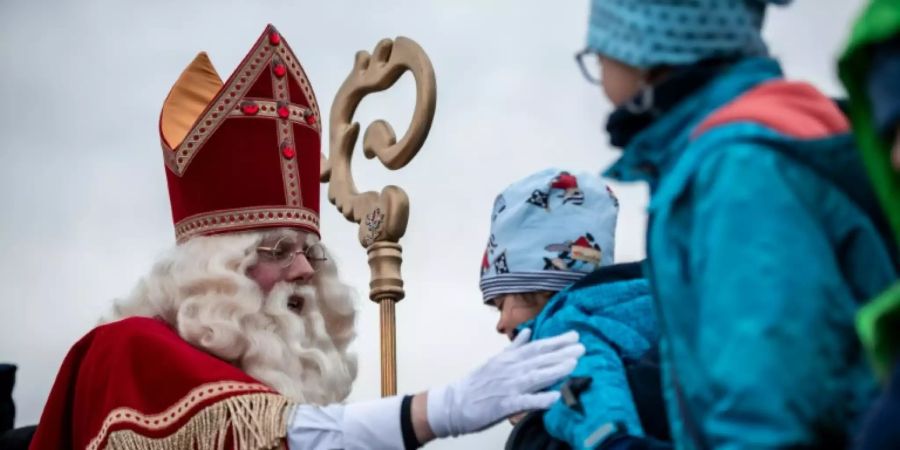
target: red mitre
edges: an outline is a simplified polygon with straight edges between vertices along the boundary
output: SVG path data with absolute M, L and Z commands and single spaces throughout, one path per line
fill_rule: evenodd
M 266 29 L 224 85 L 206 54 L 201 52 L 183 72 L 171 90 L 163 106 L 160 118 L 160 130 L 173 217 L 178 243 L 195 236 L 271 227 L 295 227 L 319 234 L 320 113 L 311 86 L 299 61 L 283 38 L 271 24 Z

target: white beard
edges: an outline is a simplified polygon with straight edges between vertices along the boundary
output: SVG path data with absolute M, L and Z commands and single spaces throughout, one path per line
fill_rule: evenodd
M 332 336 L 326 322 L 328 311 L 324 311 L 318 290 L 312 285 L 295 285 L 288 283 L 278 283 L 271 291 L 265 301 L 261 312 L 245 318 L 245 334 L 250 344 L 240 358 L 240 367 L 250 375 L 297 402 L 322 405 L 342 401 L 349 395 L 352 383 L 357 375 L 357 363 L 355 355 L 346 353 L 346 343 L 341 336 Z M 303 305 L 300 314 L 288 307 L 288 301 L 292 295 L 302 297 Z
M 159 317 L 172 325 L 187 342 L 242 369 L 251 376 L 298 403 L 323 405 L 345 400 L 357 375 L 357 358 L 347 347 L 355 336 L 353 295 L 351 289 L 340 281 L 333 263 L 326 261 L 307 286 L 284 282 L 276 284 L 268 295 L 264 295 L 256 283 L 245 274 L 246 268 L 255 261 L 255 253 L 248 250 L 259 243 L 258 234 L 246 233 L 241 235 L 195 238 L 179 247 L 155 266 L 152 273 L 140 282 L 130 297 L 116 304 L 110 321 L 131 316 Z M 299 313 L 287 306 L 291 295 L 303 297 L 303 307 Z

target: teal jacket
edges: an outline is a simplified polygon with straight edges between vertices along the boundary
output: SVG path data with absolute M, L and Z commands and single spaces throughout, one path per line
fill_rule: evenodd
M 578 331 L 586 351 L 569 377 L 590 377 L 592 381 L 589 387 L 578 395 L 580 407 L 576 408 L 567 405 L 561 400 L 555 403 L 544 416 L 544 424 L 550 435 L 566 442 L 576 449 L 594 449 L 602 439 L 604 426 L 619 424 L 631 435 L 644 436 L 642 421 L 626 374 L 625 360 L 637 360 L 658 343 L 658 327 L 648 284 L 642 275 L 639 262 L 609 266 L 602 268 L 554 296 L 534 320 L 523 325 L 533 329 L 532 340 L 553 336 L 572 330 Z M 663 416 L 665 411 L 660 410 L 658 415 Z M 560 382 L 555 389 L 562 387 Z
M 841 189 L 831 177 L 851 178 L 865 191 L 864 174 L 853 147 L 846 120 L 832 102 L 808 85 L 784 82 L 778 62 L 767 58 L 748 58 L 735 64 L 633 138 L 607 175 L 621 180 L 649 182 L 651 189 L 645 273 L 650 281 L 659 314 L 665 396 L 673 437 L 678 448 L 735 449 L 833 445 L 851 436 L 877 390 L 854 331 L 854 317 L 859 307 L 888 286 L 895 276 L 885 244 L 866 211 L 872 193 Z

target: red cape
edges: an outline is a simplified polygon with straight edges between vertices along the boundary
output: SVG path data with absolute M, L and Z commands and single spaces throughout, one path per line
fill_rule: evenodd
M 235 367 L 188 344 L 163 321 L 146 318 L 130 318 L 95 328 L 74 345 L 63 361 L 29 450 L 128 448 L 143 449 L 179 449 L 183 448 L 236 449 L 272 448 L 281 444 L 285 433 L 285 410 L 288 400 Z

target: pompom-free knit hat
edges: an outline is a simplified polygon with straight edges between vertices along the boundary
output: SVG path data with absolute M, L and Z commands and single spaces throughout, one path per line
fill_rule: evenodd
M 708 58 L 766 55 L 768 50 L 760 35 L 767 3 L 786 5 L 792 0 L 699 0 L 683 1 L 661 0 L 592 0 L 587 41 L 587 47 L 596 52 L 634 67 L 644 69 L 666 65 L 689 65 Z
M 612 264 L 614 257 L 615 230 L 618 211 L 618 201 L 609 187 L 598 175 L 585 172 L 578 173 L 555 169 L 547 169 L 515 183 L 504 190 L 495 200 L 491 220 L 491 232 L 481 265 L 481 287 L 485 303 L 502 294 L 541 291 L 559 291 L 601 266 Z

